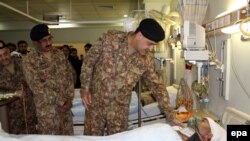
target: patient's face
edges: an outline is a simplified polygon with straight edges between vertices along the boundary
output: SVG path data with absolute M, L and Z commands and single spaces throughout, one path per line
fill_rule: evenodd
M 199 136 L 200 136 L 201 140 L 206 141 L 210 141 L 213 135 L 211 131 L 211 129 L 209 123 L 207 119 L 203 119 L 199 121 L 198 124 L 198 131 L 195 132 L 198 132 Z

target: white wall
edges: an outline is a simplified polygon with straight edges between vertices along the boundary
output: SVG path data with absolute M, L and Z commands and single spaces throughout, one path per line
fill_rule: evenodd
M 219 71 L 214 68 L 215 67 L 210 67 L 209 74 L 209 97 L 210 99 L 209 110 L 216 114 L 217 116 L 221 117 L 223 112 L 227 106 L 235 107 L 237 109 L 250 114 L 250 98 L 245 94 L 249 95 L 250 91 L 249 84 L 250 86 L 250 63 L 249 59 L 250 49 L 250 42 L 243 42 L 239 39 L 241 34 L 237 33 L 230 36 L 224 35 L 217 35 L 215 39 L 215 37 L 210 37 L 212 44 L 216 42 L 217 58 L 220 58 L 220 49 L 222 40 L 230 39 L 231 45 L 230 49 L 231 53 L 230 70 L 225 71 L 230 71 L 229 96 L 229 101 L 225 100 L 223 97 L 219 96 L 219 81 L 216 80 L 219 76 Z M 233 6 L 237 6 L 239 1 L 235 0 L 209 0 L 209 7 L 207 16 L 207 20 L 215 18 L 219 14 L 224 11 L 228 10 L 229 8 L 233 8 Z M 241 2 L 247 2 L 247 0 L 241 0 Z M 235 70 L 235 74 L 233 70 Z
M 123 27 L 116 26 L 112 27 L 108 26 L 93 27 L 89 26 L 91 27 L 80 28 L 76 28 L 60 29 L 51 29 L 51 33 L 53 36 L 54 37 L 53 40 L 55 43 L 68 43 L 66 42 L 72 43 L 77 42 L 88 43 L 86 42 L 94 43 L 101 34 L 105 32 L 109 29 L 114 29 L 123 30 Z M 9 31 L 1 31 L 0 34 L 0 39 L 5 41 L 6 42 L 10 42 L 17 43 L 18 40 L 25 40 L 30 44 L 28 45 L 32 46 L 32 43 L 30 39 L 29 34 L 30 30 L 11 30 Z
M 209 5 L 207 11 L 207 15 L 206 20 L 214 19 L 216 16 L 224 12 L 229 11 L 233 11 L 243 6 L 247 3 L 247 0 L 207 0 L 209 1 Z
M 174 82 L 175 84 L 179 84 L 181 79 L 182 78 L 184 77 L 185 63 L 185 62 L 182 56 L 182 50 L 178 48 L 175 48 L 174 51 L 175 55 L 174 60 L 175 66 L 176 64 L 175 70 L 175 74 L 176 72 Z
M 250 98 L 246 95 L 248 94 L 249 95 L 250 90 L 248 86 L 249 86 L 250 82 L 250 74 L 248 73 L 250 70 L 250 63 L 249 59 L 250 47 L 249 49 L 250 42 L 242 42 L 240 39 L 241 34 L 237 33 L 228 37 L 228 36 L 224 35 L 216 36 L 217 59 L 218 58 L 220 58 L 220 53 L 221 43 L 223 40 L 230 39 L 231 45 L 232 46 L 227 46 L 226 49 L 229 49 L 231 53 L 230 64 L 230 65 L 229 69 L 225 70 L 226 72 L 230 71 L 229 80 L 230 78 L 229 85 L 229 100 L 225 100 L 224 97 L 219 96 L 219 82 L 217 79 L 220 75 L 220 71 L 214 67 L 210 67 L 209 76 L 209 97 L 210 99 L 209 110 L 216 114 L 216 115 L 221 116 L 223 112 L 227 106 L 234 107 L 242 111 L 250 114 Z M 215 42 L 214 37 L 211 37 L 211 42 L 213 43 Z M 225 90 L 224 93 L 225 95 Z

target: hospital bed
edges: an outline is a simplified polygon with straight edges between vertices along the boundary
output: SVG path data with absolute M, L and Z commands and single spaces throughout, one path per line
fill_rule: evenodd
M 0 141 L 169 141 L 180 141 L 182 140 L 180 136 L 178 134 L 172 127 L 167 124 L 161 123 L 156 123 L 158 124 L 153 124 L 145 126 L 131 130 L 123 132 L 108 136 L 82 136 L 84 135 L 78 136 L 66 136 L 46 135 L 14 135 L 8 134 L 0 130 Z
M 29 140 L 36 141 L 46 141 L 50 140 L 57 141 L 66 141 L 64 140 L 71 141 L 162 141 L 167 140 L 176 141 L 180 141 L 182 140 L 180 136 L 172 127 L 165 123 L 164 115 L 159 110 L 157 102 L 152 103 L 144 106 L 142 106 L 142 114 L 141 119 L 147 124 L 143 124 L 142 127 L 135 127 L 131 128 L 127 131 L 108 136 L 85 136 L 81 135 L 69 136 L 44 135 L 16 135 L 8 134 L 0 129 L 0 141 L 25 141 Z M 74 115 L 73 118 L 74 125 L 75 127 L 77 124 L 82 125 L 78 127 L 84 128 L 82 126 L 84 123 L 84 113 L 85 109 L 83 105 L 82 106 L 82 101 L 80 97 L 80 90 L 76 88 L 75 93 L 75 98 L 74 96 L 72 111 Z M 138 117 L 138 98 L 136 93 L 132 92 L 129 115 L 130 123 L 128 124 L 134 125 L 134 123 Z M 175 98 L 178 90 L 174 88 L 169 86 L 168 91 L 171 98 L 171 105 L 175 106 Z M 152 117 L 156 117 L 156 118 L 161 120 L 161 122 L 157 121 L 155 122 L 146 123 L 146 121 L 151 121 Z
M 66 141 L 64 140 L 71 141 L 162 141 L 166 140 L 175 141 L 182 141 L 182 139 L 180 135 L 174 128 L 165 123 L 154 123 L 156 124 L 151 124 L 147 125 L 134 129 L 108 136 L 85 136 L 81 135 L 73 136 L 67 136 L 45 135 L 16 135 L 8 134 L 2 130 L 0 129 L 0 141 L 25 141 L 29 140 L 36 141 L 51 141 L 49 140 L 58 141 Z M 250 119 L 250 115 L 231 107 L 227 107 L 225 111 L 222 118 L 222 122 L 224 126 L 228 125 L 229 124 L 247 124 Z
M 72 109 L 73 117 L 73 121 L 74 125 L 82 125 L 84 124 L 85 110 L 84 105 L 83 107 L 82 101 L 80 97 L 80 91 L 79 89 L 75 89 L 75 96 L 73 100 L 73 105 L 71 111 Z M 142 105 L 141 110 L 141 119 L 144 121 L 152 120 L 153 118 L 158 119 L 160 119 L 164 117 L 164 116 L 161 112 L 158 106 L 158 104 L 156 101 L 146 105 Z M 133 124 L 138 121 L 138 98 L 136 92 L 133 91 L 131 97 L 129 115 L 129 119 L 130 123 L 128 124 Z M 176 107 L 176 102 L 177 89 L 173 86 L 168 86 L 167 89 L 169 94 L 171 106 Z
M 227 125 L 250 125 L 250 115 L 239 110 L 235 108 L 231 107 L 227 107 L 224 113 L 223 114 L 221 122 L 223 127 L 226 129 Z

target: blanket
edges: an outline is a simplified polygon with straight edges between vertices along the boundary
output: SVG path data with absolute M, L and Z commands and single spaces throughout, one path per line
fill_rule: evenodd
M 161 123 L 156 123 L 158 124 L 147 125 L 142 127 L 127 131 L 107 136 L 82 136 L 84 135 L 78 136 L 66 136 L 46 135 L 11 135 L 3 133 L 0 132 L 0 141 L 51 141 L 165 141 L 181 141 L 181 137 L 178 134 L 172 127 L 167 124 Z

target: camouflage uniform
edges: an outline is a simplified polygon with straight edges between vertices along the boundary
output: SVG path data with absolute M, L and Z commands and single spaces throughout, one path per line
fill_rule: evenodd
M 14 65 L 14 74 L 11 73 L 6 69 L 2 67 L 4 66 L 0 66 L 0 91 L 3 92 L 14 92 L 21 89 L 21 85 L 23 85 L 23 90 L 24 97 L 13 102 L 7 105 L 8 115 L 9 129 L 10 133 L 15 134 L 26 134 L 26 133 L 32 134 L 36 134 L 36 127 L 37 121 L 35 107 L 33 99 L 33 95 L 24 79 L 23 73 L 22 71 L 21 62 L 20 58 L 12 57 L 12 58 Z M 27 133 L 26 131 L 26 122 L 27 124 Z M 25 106 L 25 111 L 24 109 Z
M 129 56 L 128 47 L 128 36 L 126 33 L 118 31 L 109 31 L 104 33 L 95 46 L 90 49 L 86 57 L 82 68 L 81 77 L 82 90 L 90 90 L 92 101 L 89 111 L 91 116 L 87 114 L 85 123 L 87 127 L 91 127 L 91 131 L 86 134 L 99 135 L 104 135 L 104 129 L 107 128 L 107 135 L 127 130 L 128 126 L 128 117 L 131 92 L 133 88 L 141 76 L 152 93 L 159 103 L 160 108 L 166 115 L 168 120 L 173 120 L 173 110 L 169 102 L 169 98 L 166 89 L 159 80 L 154 70 L 154 62 L 152 54 L 148 54 L 143 56 L 138 53 Z M 91 122 L 88 118 L 91 117 Z
M 74 88 L 72 70 L 69 61 L 66 59 L 61 51 L 53 47 L 51 51 L 51 61 L 44 57 L 41 53 L 37 51 L 33 51 L 23 58 L 23 67 L 27 81 L 30 87 L 34 94 L 34 100 L 36 105 L 36 109 L 38 120 L 38 133 L 41 134 L 69 135 L 73 135 L 73 127 L 72 114 L 69 107 L 65 113 L 60 112 L 56 109 L 60 106 L 64 105 L 67 100 L 72 104 L 72 100 L 74 95 Z

